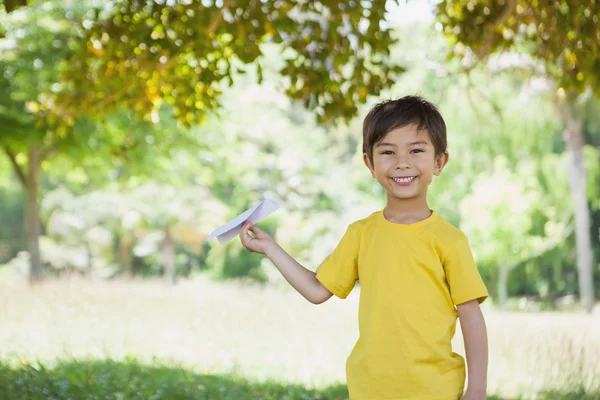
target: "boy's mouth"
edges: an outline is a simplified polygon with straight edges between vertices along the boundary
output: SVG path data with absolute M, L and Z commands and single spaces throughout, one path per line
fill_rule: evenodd
M 391 178 L 397 185 L 404 186 L 410 185 L 416 178 L 416 176 L 411 176 L 413 177 L 407 177 Z

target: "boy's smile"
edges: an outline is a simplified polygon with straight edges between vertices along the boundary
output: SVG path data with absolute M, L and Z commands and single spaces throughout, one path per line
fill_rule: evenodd
M 394 182 L 400 186 L 407 186 L 411 184 L 417 177 L 415 176 L 411 176 L 413 177 L 401 177 L 391 178 L 395 181 Z
M 414 123 L 403 127 L 396 128 L 388 132 L 380 142 L 376 143 L 373 149 L 373 162 L 365 155 L 365 163 L 374 177 L 386 191 L 388 198 L 388 203 L 400 200 L 415 200 L 426 205 L 426 195 L 428 187 L 434 175 L 439 175 L 448 160 L 447 153 L 436 155 L 427 131 L 419 131 Z

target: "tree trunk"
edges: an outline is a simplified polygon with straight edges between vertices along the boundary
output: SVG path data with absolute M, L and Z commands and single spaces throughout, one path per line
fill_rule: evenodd
M 507 300 L 508 299 L 507 286 L 509 268 L 505 266 L 499 266 L 498 287 L 498 296 L 499 308 L 503 310 L 505 309 Z
M 119 247 L 118 252 L 119 260 L 119 264 L 121 268 L 121 272 L 125 274 L 128 278 L 133 278 L 133 271 L 131 251 L 131 242 L 126 236 L 122 235 L 119 239 Z
M 575 224 L 576 232 L 576 244 L 578 279 L 581 302 L 587 312 L 591 313 L 594 306 L 594 286 L 592 268 L 592 251 L 590 229 L 591 224 L 587 196 L 587 175 L 585 170 L 583 153 L 584 141 L 581 124 L 577 117 L 572 104 L 565 104 L 563 111 L 566 126 L 563 135 L 568 153 L 569 165 L 569 184 L 574 203 Z
M 90 245 L 87 239 L 84 241 L 84 245 L 86 250 L 87 261 L 85 270 L 84 274 L 88 279 L 92 277 L 93 263 L 93 253 Z
M 165 237 L 163 243 L 163 262 L 165 274 L 165 277 L 168 283 L 172 284 L 176 284 L 175 267 L 175 253 L 173 240 L 170 234 L 169 229 L 165 229 Z
M 30 258 L 30 264 L 29 279 L 30 283 L 36 283 L 42 279 L 42 268 L 39 244 L 39 238 L 41 231 L 41 227 L 39 213 L 38 195 L 41 164 L 41 154 L 38 145 L 32 145 L 28 152 L 29 160 L 28 170 L 25 179 L 24 191 L 25 193 L 25 220 L 27 235 L 27 245 Z

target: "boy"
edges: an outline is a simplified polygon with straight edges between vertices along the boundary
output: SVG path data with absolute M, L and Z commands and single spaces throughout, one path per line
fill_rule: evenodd
M 384 102 L 375 106 L 365 118 L 363 126 L 363 155 L 365 164 L 387 194 L 387 203 L 384 209 L 350 225 L 337 247 L 314 272 L 304 268 L 285 252 L 267 233 L 246 222 L 240 234 L 242 244 L 250 251 L 261 253 L 268 257 L 292 286 L 308 300 L 315 304 L 323 303 L 333 295 L 345 299 L 360 279 L 359 322 L 359 338 L 347 362 L 346 369 L 349 392 L 351 400 L 428 400 L 485 399 L 487 381 L 487 336 L 485 324 L 479 305 L 489 296 L 474 262 L 466 236 L 427 206 L 427 190 L 434 175 L 439 175 L 448 161 L 445 122 L 434 105 L 419 97 L 408 96 L 397 100 Z M 468 366 L 468 387 L 464 395 L 465 363 L 462 357 L 452 352 L 451 340 L 455 332 L 457 316 L 461 323 Z

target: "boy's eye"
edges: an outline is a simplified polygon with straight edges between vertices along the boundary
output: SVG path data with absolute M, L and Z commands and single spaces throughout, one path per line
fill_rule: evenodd
M 379 154 L 386 155 L 392 155 L 393 153 L 394 152 L 387 150 L 389 151 L 384 151 Z
M 420 153 L 425 152 L 421 149 L 414 149 L 410 152 L 414 154 L 415 153 Z

